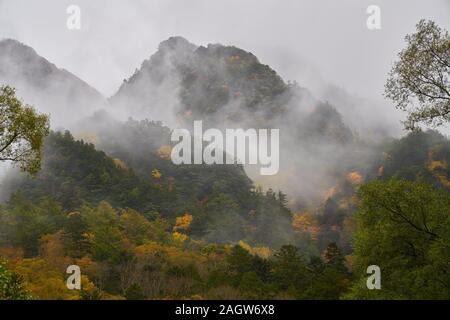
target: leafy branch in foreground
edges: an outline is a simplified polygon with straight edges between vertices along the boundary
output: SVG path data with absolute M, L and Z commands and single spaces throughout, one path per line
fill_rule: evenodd
M 416 27 L 418 32 L 406 36 L 407 47 L 399 53 L 399 60 L 394 65 L 389 75 L 385 88 L 385 96 L 393 101 L 398 109 L 408 112 L 408 117 L 404 124 L 407 130 L 415 129 L 420 122 L 429 125 L 438 126 L 450 121 L 450 36 L 448 32 L 440 28 L 432 21 L 421 20 Z
M 49 118 L 47 115 L 39 114 L 30 106 L 24 104 L 16 97 L 14 89 L 8 86 L 2 86 L 0 89 L 0 161 L 9 161 L 18 164 L 22 170 L 34 174 L 40 169 L 41 161 L 41 150 L 45 136 L 49 134 Z

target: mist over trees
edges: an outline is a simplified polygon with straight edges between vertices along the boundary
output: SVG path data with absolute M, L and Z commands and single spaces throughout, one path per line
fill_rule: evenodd
M 156 53 L 137 70 L 108 101 L 105 110 L 96 112 L 98 95 L 84 86 L 82 92 L 93 92 L 91 114 L 67 130 L 49 130 L 49 119 L 19 101 L 11 87 L 1 87 L 0 104 L 0 160 L 16 159 L 22 169 L 35 175 L 11 173 L 2 182 L 0 193 L 7 199 L 0 206 L 0 299 L 407 299 L 449 299 L 450 229 L 450 140 L 434 130 L 409 132 L 402 138 L 362 139 L 332 104 L 315 99 L 307 89 L 283 79 L 251 53 L 236 47 L 219 45 L 197 46 L 178 36 L 163 41 Z M 251 179 L 242 165 L 174 165 L 171 161 L 170 125 L 188 125 L 196 118 L 203 118 L 208 127 L 283 127 L 281 159 L 285 165 L 275 179 L 262 182 Z M 415 98 L 422 105 L 409 113 L 407 128 L 421 124 L 442 124 L 448 120 L 448 34 L 431 22 L 420 21 L 417 34 L 407 37 L 408 44 L 388 79 L 387 96 L 405 111 Z M 7 52 L 24 49 L 27 57 L 33 57 L 33 69 L 60 75 L 60 71 L 13 41 L 4 43 L 3 60 L 12 61 Z M 80 266 L 82 273 L 82 291 L 72 291 L 66 288 L 66 267 L 73 264 Z M 370 265 L 379 265 L 382 273 L 382 290 L 368 290 L 366 269 Z M 70 87 L 81 85 L 69 76 Z M 0 71 L 7 70 L 8 64 L 1 64 Z M 13 76 L 22 77 L 24 69 Z

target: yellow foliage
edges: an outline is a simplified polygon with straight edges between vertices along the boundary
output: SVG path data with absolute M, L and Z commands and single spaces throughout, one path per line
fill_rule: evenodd
M 444 161 L 440 161 L 434 160 L 436 161 L 431 161 L 429 165 L 429 170 L 433 170 L 442 169 L 447 169 L 448 167 L 446 162 Z
M 157 169 L 153 169 L 155 170 L 152 170 L 151 174 L 153 178 L 154 177 L 156 179 L 160 179 L 162 176 L 161 172 Z
M 116 166 L 121 169 L 127 170 L 128 168 L 128 167 L 123 161 L 118 158 L 115 158 L 113 159 Z
M 448 180 L 446 176 L 443 174 L 435 174 L 436 177 L 440 180 L 441 184 L 447 187 L 450 187 L 450 180 Z
M 251 251 L 251 246 L 244 241 L 242 240 L 240 240 L 238 244 L 240 245 L 238 246 L 242 246 L 241 247 L 249 252 Z
M 155 242 L 149 242 L 145 244 L 135 247 L 134 250 L 135 253 L 138 258 L 147 257 L 160 251 L 164 249 L 162 245 Z
M 312 225 L 312 220 L 311 216 L 307 213 L 296 213 L 293 218 L 292 223 L 293 228 L 296 230 L 305 230 Z
M 272 252 L 270 248 L 268 247 L 254 247 L 253 249 L 255 254 L 262 258 L 266 258 L 265 259 L 269 258 L 272 254 Z
M 320 229 L 315 218 L 313 214 L 307 211 L 306 212 L 298 213 L 294 214 L 294 216 L 292 222 L 293 229 L 300 232 L 305 232 L 309 233 L 312 240 L 317 240 Z
M 176 232 L 177 231 L 173 232 L 172 236 L 175 241 L 180 242 L 185 242 L 188 238 L 188 236 L 182 233 Z
M 246 243 L 245 241 L 241 240 L 240 240 L 238 244 L 244 249 L 248 251 L 250 254 L 259 256 L 259 257 L 268 259 L 272 253 L 271 249 L 267 247 L 253 247 Z
M 447 170 L 448 168 L 448 164 L 444 161 L 435 160 L 431 160 L 428 166 L 429 171 L 434 171 L 433 175 L 437 177 L 443 186 L 450 187 L 450 180 L 448 180 L 446 175 L 443 173 L 439 172 L 439 170 Z
M 186 214 L 184 215 L 176 218 L 175 226 L 173 228 L 174 231 L 181 230 L 188 230 L 193 220 L 193 216 L 189 214 Z
M 23 276 L 25 280 L 29 285 L 28 287 L 30 290 L 32 295 L 43 300 L 74 300 L 79 298 L 79 292 L 76 290 L 69 290 L 66 285 L 66 279 L 64 278 L 65 270 L 58 270 L 45 259 L 34 258 L 32 259 L 25 259 L 17 263 L 14 271 Z
M 89 278 L 85 275 L 81 275 L 81 289 L 86 292 L 91 294 L 97 290 L 98 290 L 93 282 L 91 282 Z
M 172 263 L 182 264 L 184 263 L 188 264 L 194 262 L 199 264 L 206 263 L 207 258 L 197 253 L 190 251 L 185 251 L 176 246 L 165 245 L 155 242 L 149 242 L 143 245 L 135 247 L 134 250 L 136 257 L 140 260 L 163 259 Z M 180 239 L 186 239 L 189 237 L 179 232 L 177 236 L 173 234 L 174 238 L 180 237 Z
M 169 145 L 162 145 L 156 152 L 159 157 L 166 160 L 170 160 L 171 158 L 172 147 Z

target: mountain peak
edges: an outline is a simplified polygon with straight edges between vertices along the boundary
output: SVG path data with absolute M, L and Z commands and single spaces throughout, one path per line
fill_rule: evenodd
M 216 114 L 225 112 L 229 118 L 240 118 L 245 110 L 266 112 L 269 117 L 274 114 L 273 109 L 281 109 L 286 99 L 280 96 L 288 93 L 288 87 L 275 71 L 268 66 L 260 63 L 255 55 L 238 47 L 219 44 L 209 44 L 205 46 L 196 46 L 184 38 L 178 37 L 172 37 L 160 43 L 158 51 L 142 63 L 141 67 L 127 80 L 123 83 L 116 94 L 109 100 L 112 105 L 125 109 L 136 117 L 142 114 L 148 117 L 155 117 L 166 122 L 189 120 L 184 116 L 195 117 L 212 117 Z M 172 116 L 167 119 L 158 117 L 167 115 L 161 111 L 171 109 Z
M 193 51 L 198 47 L 190 42 L 184 38 L 180 36 L 173 36 L 164 41 L 162 41 L 159 45 L 159 50 L 163 51 L 172 50 L 184 50 Z

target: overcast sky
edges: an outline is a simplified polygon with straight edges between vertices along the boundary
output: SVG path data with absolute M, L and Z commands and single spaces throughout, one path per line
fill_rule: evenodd
M 433 19 L 442 27 L 450 31 L 450 0 L 253 0 L 70 0 L 0 0 L 0 38 L 14 38 L 31 46 L 40 54 L 55 64 L 72 72 L 108 96 L 114 93 L 124 78 L 128 78 L 140 64 L 154 52 L 160 42 L 174 35 L 179 35 L 196 44 L 203 45 L 210 43 L 232 44 L 254 53 L 262 62 L 271 66 L 287 80 L 302 80 L 300 84 L 307 85 L 304 75 L 306 69 L 318 76 L 355 94 L 367 97 L 381 97 L 386 75 L 397 53 L 404 45 L 403 39 L 406 34 L 414 31 L 416 23 L 422 18 Z M 381 7 L 381 30 L 371 31 L 366 28 L 366 9 L 371 3 Z M 68 30 L 66 26 L 67 15 L 66 10 L 71 3 L 81 7 L 81 30 Z

